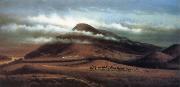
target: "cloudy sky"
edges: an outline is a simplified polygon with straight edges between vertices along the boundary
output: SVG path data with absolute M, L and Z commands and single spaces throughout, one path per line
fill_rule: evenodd
M 121 36 L 125 36 L 133 40 L 159 45 L 166 46 L 177 43 L 180 43 L 180 0 L 0 0 L 0 40 L 7 41 L 23 41 L 21 40 L 29 41 L 33 40 L 38 41 L 40 37 L 40 41 L 41 40 L 46 37 L 46 41 L 55 35 L 66 32 L 71 32 L 71 30 L 76 24 L 81 22 L 90 24 L 97 28 L 106 30 L 114 32 Z

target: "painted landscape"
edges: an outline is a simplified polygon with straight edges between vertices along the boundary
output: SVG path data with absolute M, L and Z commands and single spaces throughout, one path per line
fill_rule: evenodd
M 0 77 L 0 87 L 180 87 L 180 27 L 180 6 L 180 2 L 176 0 L 151 0 L 147 1 L 143 0 L 103 0 L 105 1 L 97 0 L 19 0 L 9 1 L 11 0 L 1 0 L 0 3 Z

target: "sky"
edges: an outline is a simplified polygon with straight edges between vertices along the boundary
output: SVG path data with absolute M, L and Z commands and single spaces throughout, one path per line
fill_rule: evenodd
M 124 36 L 136 41 L 139 41 L 147 43 L 151 43 L 157 45 L 164 46 L 168 46 L 173 44 L 180 43 L 179 35 L 180 31 L 180 0 L 0 0 L 0 40 L 7 41 L 16 41 L 31 42 L 35 41 L 38 42 L 49 41 L 52 37 L 61 33 L 68 32 L 72 32 L 71 30 L 76 24 L 81 23 L 87 23 L 99 29 L 102 29 L 117 33 L 120 36 Z

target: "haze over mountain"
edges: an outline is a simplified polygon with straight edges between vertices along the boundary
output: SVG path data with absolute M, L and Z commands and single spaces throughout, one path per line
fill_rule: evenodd
M 71 33 L 57 36 L 57 40 L 61 41 L 63 42 L 57 42 L 45 45 L 39 48 L 38 50 L 31 53 L 26 56 L 28 57 L 35 56 L 33 57 L 44 55 L 60 55 L 64 56 L 67 54 L 67 55 L 71 55 L 71 53 L 77 53 L 76 55 L 80 56 L 82 54 L 78 54 L 81 53 L 85 52 L 89 55 L 84 55 L 83 57 L 89 56 L 104 55 L 110 55 L 113 59 L 113 54 L 107 54 L 104 50 L 111 51 L 117 52 L 120 51 L 128 53 L 141 54 L 146 54 L 146 53 L 158 50 L 160 50 L 160 47 L 149 44 L 142 43 L 138 42 L 132 41 L 126 38 L 120 37 L 110 32 L 98 30 L 91 26 L 90 25 L 81 23 L 82 24 L 78 24 L 72 29 L 78 31 L 82 31 L 92 33 L 92 35 L 91 34 L 87 35 L 82 33 Z M 60 54 L 58 53 L 65 52 L 68 51 L 68 52 L 69 53 Z M 94 37 L 93 35 L 103 35 L 100 37 L 96 36 Z M 66 43 L 64 44 L 65 41 L 68 41 L 69 39 L 69 43 Z M 83 42 L 87 42 L 88 43 L 83 43 Z M 95 53 L 96 54 L 91 54 L 91 53 Z M 75 42 L 80 41 L 77 43 Z M 105 38 L 106 37 L 108 38 Z M 111 39 L 112 38 L 114 39 Z M 96 52 L 93 52 L 94 51 Z M 101 52 L 98 52 L 99 51 Z
M 11 1 L 7 0 L 0 0 L 0 35 L 1 35 L 0 39 L 5 42 L 6 41 L 12 43 L 36 43 L 36 44 L 49 42 L 52 41 L 54 36 L 58 36 L 56 35 L 62 33 L 72 32 L 72 28 L 79 23 L 86 23 L 91 25 L 99 29 L 111 31 L 115 33 L 120 36 L 124 36 L 136 41 L 144 42 L 164 46 L 168 46 L 172 44 L 179 43 L 179 35 L 180 31 L 179 20 L 180 14 L 179 16 L 180 11 L 179 10 L 180 6 L 178 0 L 153 0 L 149 1 L 139 0 L 106 0 L 107 1 L 99 0 L 101 1 L 94 0 L 88 1 L 90 0 L 76 0 L 72 1 L 68 0 L 69 1 L 59 0 L 33 0 L 29 1 L 19 0 L 15 0 Z

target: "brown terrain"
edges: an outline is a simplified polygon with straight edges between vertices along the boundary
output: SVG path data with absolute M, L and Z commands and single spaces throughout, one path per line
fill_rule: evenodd
M 152 68 L 156 68 L 165 67 L 165 64 L 169 61 L 173 59 L 174 58 L 169 55 L 165 54 L 161 52 L 153 52 L 149 54 L 144 56 L 144 57 L 141 58 L 129 63 L 130 64 L 138 66 Z
M 3 55 L 0 55 L 0 64 L 4 64 L 6 62 L 10 61 L 12 59 L 8 57 Z
M 162 51 L 165 53 L 170 55 L 174 57 L 176 57 L 180 55 L 180 44 L 177 44 L 173 45 L 168 48 Z
M 179 63 L 179 51 L 180 49 L 178 44 L 172 46 L 164 50 L 160 47 L 154 45 L 132 41 L 126 38 L 117 36 L 111 32 L 99 30 L 89 25 L 81 23 L 76 26 L 72 29 L 78 31 L 92 32 L 93 36 L 89 35 L 85 35 L 81 33 L 72 33 L 60 35 L 56 37 L 57 41 L 52 43 L 48 43 L 41 46 L 27 45 L 22 45 L 17 48 L 15 52 L 11 52 L 7 53 L 1 50 L 3 55 L 8 55 L 18 57 L 17 59 L 7 63 L 2 64 L 0 67 L 0 87 L 179 87 L 180 78 Z M 96 37 L 97 34 L 101 34 L 104 36 L 116 38 L 112 40 L 101 37 Z M 61 40 L 69 40 L 68 42 L 64 42 Z M 86 41 L 88 43 L 82 43 Z

